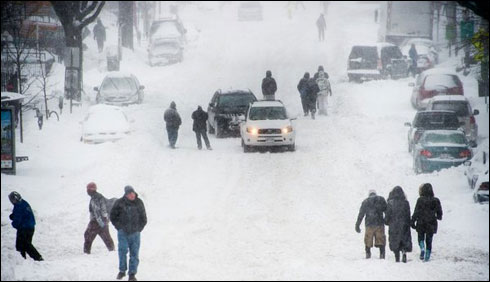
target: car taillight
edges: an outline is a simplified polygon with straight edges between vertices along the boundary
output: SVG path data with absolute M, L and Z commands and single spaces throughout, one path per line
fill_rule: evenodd
M 456 87 L 454 87 L 449 89 L 448 92 L 448 94 L 457 95 L 464 95 L 463 90 L 464 89 L 460 86 Z
M 470 118 L 470 124 L 475 124 L 476 122 L 475 118 L 476 117 L 472 116 Z
M 489 182 L 484 182 L 480 185 L 479 190 L 489 191 Z
M 420 88 L 420 96 L 423 98 L 421 99 L 430 98 L 433 96 L 434 96 L 434 91 L 429 91 L 422 88 L 421 90 Z
M 462 158 L 467 158 L 471 157 L 471 151 L 467 149 L 465 150 L 464 150 L 461 152 L 460 152 L 459 156 Z
M 432 153 L 430 151 L 426 150 L 422 150 L 420 153 L 421 155 L 427 157 L 427 158 L 431 158 L 432 157 Z
M 382 63 L 381 59 L 378 59 L 377 65 L 377 69 L 380 70 L 382 69 Z

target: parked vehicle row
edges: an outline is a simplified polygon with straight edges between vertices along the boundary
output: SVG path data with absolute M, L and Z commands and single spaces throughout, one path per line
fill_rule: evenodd
M 471 160 L 465 162 L 464 164 L 466 168 L 464 173 L 467 179 L 468 184 L 470 188 L 474 190 L 473 194 L 473 198 L 475 202 L 480 203 L 489 203 L 489 159 L 488 143 L 487 146 L 482 146 L 481 149 L 476 152 Z

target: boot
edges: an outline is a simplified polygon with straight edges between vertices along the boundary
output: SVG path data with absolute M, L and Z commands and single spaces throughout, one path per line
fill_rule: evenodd
M 425 256 L 425 246 L 424 241 L 419 241 L 419 246 L 421 250 L 420 259 L 420 260 L 424 260 Z
M 315 119 L 315 112 L 311 112 L 311 117 L 314 121 Z
M 126 276 L 125 272 L 119 272 L 116 278 L 116 279 L 120 280 L 125 276 Z
M 425 254 L 425 258 L 424 261 L 427 262 L 430 260 L 431 250 L 426 250 Z
M 371 252 L 369 247 L 365 247 L 366 257 L 366 259 L 370 259 L 371 257 Z
M 395 260 L 396 262 L 400 262 L 400 253 L 401 252 L 398 251 L 394 252 L 395 256 Z
M 135 278 L 135 274 L 129 274 L 128 282 L 129 281 L 137 281 L 136 276 Z
M 405 252 L 403 252 L 402 261 L 404 263 L 408 262 L 407 261 L 407 256 Z
M 379 247 L 380 249 L 380 259 L 385 259 L 385 246 L 381 246 Z

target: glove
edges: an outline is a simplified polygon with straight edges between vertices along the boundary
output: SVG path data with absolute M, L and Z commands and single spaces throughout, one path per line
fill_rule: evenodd
M 359 225 L 357 225 L 355 226 L 355 230 L 357 233 L 361 233 L 361 229 L 360 229 Z
M 9 217 L 10 220 L 13 220 L 13 214 L 10 214 Z
M 414 229 L 416 229 L 416 226 L 415 221 L 411 221 L 411 227 Z

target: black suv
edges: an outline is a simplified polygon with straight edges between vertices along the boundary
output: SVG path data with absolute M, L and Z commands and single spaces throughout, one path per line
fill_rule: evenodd
M 257 101 L 257 99 L 253 93 L 249 90 L 232 90 L 225 92 L 218 90 L 213 96 L 209 104 L 208 111 L 208 123 L 209 133 L 213 134 L 215 133 L 217 138 L 222 138 L 227 133 L 234 132 L 237 136 L 239 135 L 240 123 L 239 117 L 243 115 L 244 116 L 248 108 L 251 103 Z
M 418 143 L 422 134 L 426 130 L 452 130 L 461 128 L 461 125 L 455 112 L 449 111 L 419 111 L 415 116 L 412 123 L 406 122 L 404 125 L 410 127 L 408 134 L 408 151 L 411 153 L 416 143 Z

